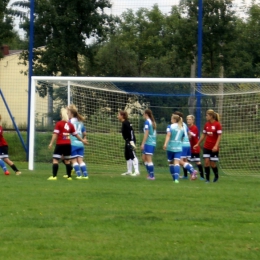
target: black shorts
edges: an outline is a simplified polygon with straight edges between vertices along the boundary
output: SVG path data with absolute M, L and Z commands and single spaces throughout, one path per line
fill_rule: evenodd
M 206 159 L 204 158 L 209 158 L 211 162 L 212 161 L 216 161 L 215 162 L 219 161 L 219 156 L 218 158 L 219 153 L 218 151 L 216 152 L 212 152 L 214 151 L 204 148 L 203 149 L 203 158 Z
M 1 147 L 0 148 L 0 159 L 4 159 L 9 157 L 8 154 L 8 146 L 3 146 Z
M 70 159 L 71 151 L 71 144 L 63 144 L 65 145 L 56 144 L 53 155 L 53 158 L 57 159 L 61 159 L 62 155 L 64 159 L 68 160 Z
M 125 145 L 125 158 L 127 161 L 131 159 L 132 160 L 136 157 L 135 154 L 135 153 L 132 148 L 132 146 L 128 143 L 130 142 L 126 142 Z
M 201 161 L 200 158 L 200 154 L 198 153 L 191 153 L 191 158 L 190 156 L 189 161 L 194 162 L 200 162 Z

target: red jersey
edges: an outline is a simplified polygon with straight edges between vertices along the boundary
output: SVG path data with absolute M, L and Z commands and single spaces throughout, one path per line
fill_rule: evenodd
M 190 126 L 189 127 L 189 139 L 191 147 L 191 153 L 195 153 L 196 154 L 200 153 L 200 146 L 198 146 L 194 151 L 194 148 L 193 147 L 198 143 L 199 139 L 199 133 L 198 128 L 194 125 Z
M 77 132 L 74 127 L 70 122 L 62 121 L 58 121 L 55 126 L 53 133 L 57 134 L 58 136 L 56 143 L 57 144 L 70 144 L 71 142 L 70 138 L 70 134 L 75 135 L 77 135 Z
M 3 135 L 3 129 L 1 125 L 0 128 L 0 147 L 4 146 L 8 146 L 8 144 L 4 138 Z
M 218 136 L 222 134 L 222 128 L 221 124 L 217 121 L 213 121 L 215 122 L 207 122 L 204 127 L 203 132 L 206 136 L 206 140 L 204 144 L 204 148 L 211 150 L 212 150 L 216 143 Z

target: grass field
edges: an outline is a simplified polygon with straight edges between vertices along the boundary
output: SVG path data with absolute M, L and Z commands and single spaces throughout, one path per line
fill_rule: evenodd
M 181 180 L 179 184 L 174 184 L 167 170 L 157 170 L 155 182 L 146 180 L 143 167 L 141 177 L 121 176 L 119 171 L 91 168 L 89 180 L 78 180 L 68 181 L 61 176 L 65 171 L 64 166 L 60 164 L 59 177 L 57 181 L 46 181 L 51 172 L 51 164 L 37 164 L 37 171 L 33 172 L 24 169 L 22 176 L 16 176 L 12 173 L 8 176 L 0 175 L 1 216 L 0 227 L 0 259 L 135 259 L 217 259 L 260 259 L 260 222 L 259 218 L 260 206 L 260 200 L 259 177 L 249 177 L 221 176 L 219 182 L 207 184 L 199 180 L 193 181 Z M 16 163 L 21 168 L 26 168 L 26 164 Z

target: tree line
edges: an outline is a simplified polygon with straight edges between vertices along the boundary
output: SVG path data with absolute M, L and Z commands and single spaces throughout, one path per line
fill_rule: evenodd
M 72 1 L 56 0 L 35 0 L 34 69 L 34 75 L 90 76 L 175 77 L 196 77 L 198 0 L 181 0 L 179 5 L 173 6 L 170 12 L 165 15 L 156 4 L 151 9 L 141 8 L 135 11 L 128 9 L 119 16 L 108 15 L 105 11 L 111 8 L 111 2 L 107 0 L 76 0 Z M 239 17 L 234 8 L 231 0 L 203 0 L 203 58 L 202 77 L 258 77 L 260 72 L 260 6 L 252 3 L 246 12 L 244 17 Z M 8 7 L 9 0 L 0 0 L 0 45 L 8 44 L 13 48 L 23 48 L 28 45 L 30 23 L 28 13 L 31 1 L 17 1 Z M 25 31 L 25 40 L 21 40 L 13 28 L 14 17 L 19 17 L 21 21 L 20 28 Z M 27 63 L 28 51 L 24 50 L 21 56 L 21 62 Z M 46 48 L 39 49 L 42 45 Z M 19 10 L 14 8 L 19 6 Z

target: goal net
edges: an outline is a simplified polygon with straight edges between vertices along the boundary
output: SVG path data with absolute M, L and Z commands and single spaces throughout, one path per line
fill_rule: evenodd
M 257 129 L 259 113 L 258 108 L 260 104 L 260 88 L 257 79 L 186 79 L 154 78 L 123 78 L 61 77 L 32 77 L 31 109 L 30 120 L 30 142 L 29 169 L 33 169 L 38 162 L 52 162 L 52 151 L 47 149 L 55 122 L 59 120 L 60 108 L 72 103 L 76 106 L 79 112 L 84 116 L 89 145 L 85 147 L 85 158 L 90 172 L 99 169 L 108 169 L 119 173 L 125 171 L 124 142 L 120 132 L 121 124 L 116 117 L 119 110 L 126 110 L 133 125 L 137 139 L 138 148 L 143 137 L 143 111 L 147 108 L 152 109 L 157 125 L 157 145 L 154 157 L 155 167 L 166 173 L 167 161 L 165 152 L 162 148 L 165 136 L 166 127 L 170 122 L 171 114 L 176 111 L 183 112 L 185 121 L 187 115 L 192 114 L 197 117 L 196 123 L 202 132 L 205 121 L 205 114 L 207 109 L 213 109 L 220 114 L 223 131 L 220 149 L 220 167 L 225 174 L 258 175 L 259 137 Z M 141 151 L 137 149 L 137 155 L 141 162 Z

